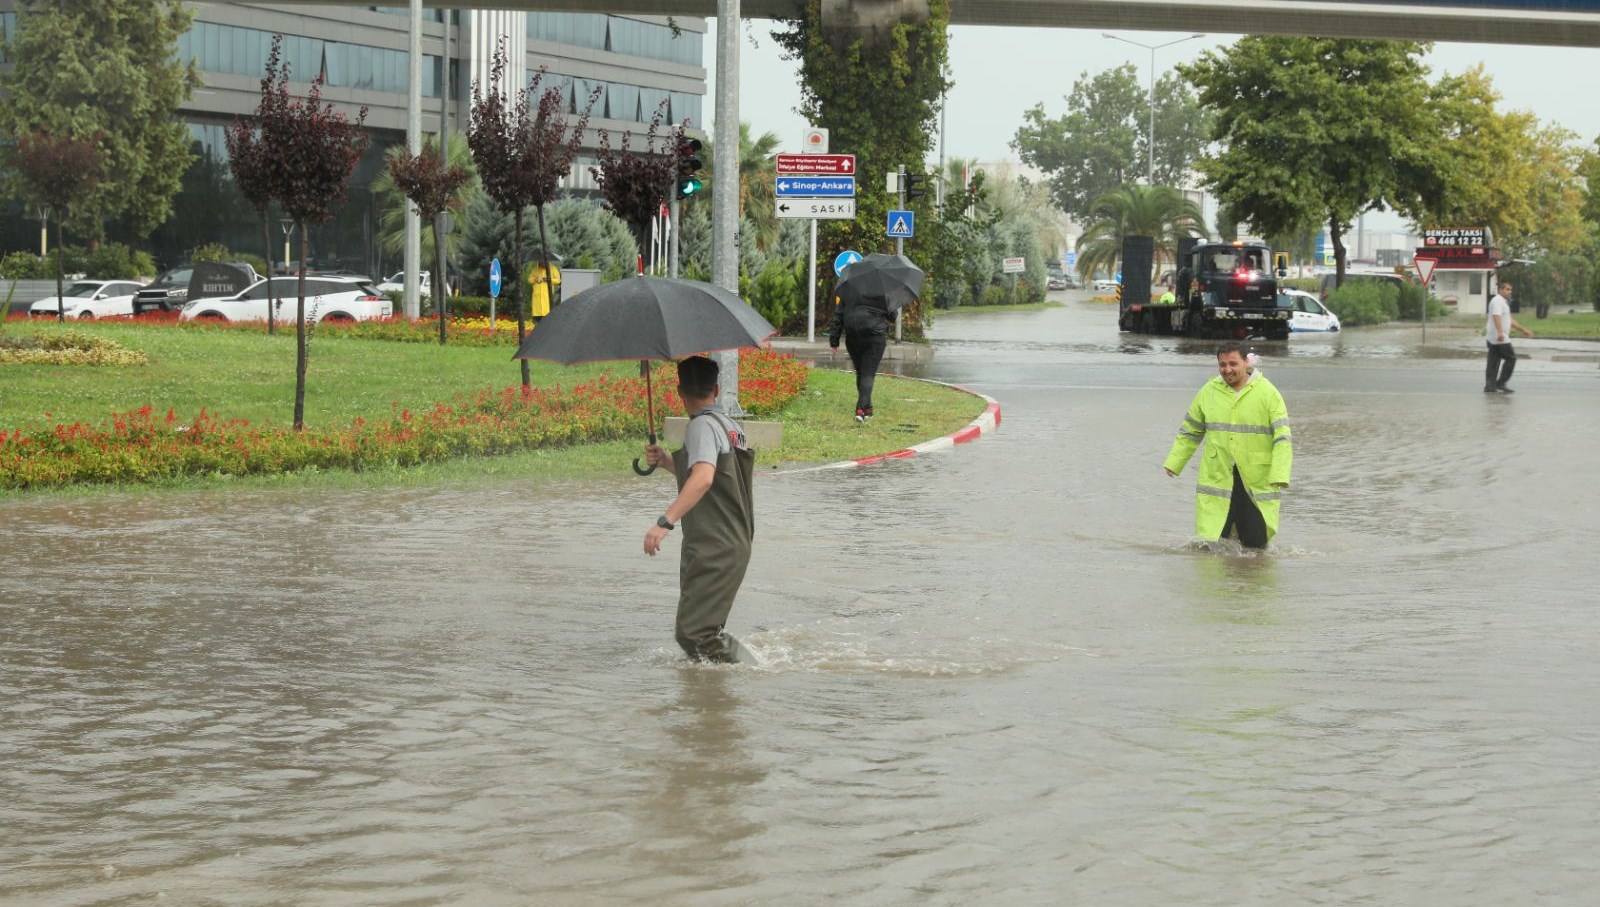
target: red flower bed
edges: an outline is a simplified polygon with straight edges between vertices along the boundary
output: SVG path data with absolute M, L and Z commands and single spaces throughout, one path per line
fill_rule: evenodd
M 564 388 L 484 390 L 418 413 L 401 409 L 377 423 L 359 419 L 347 427 L 296 432 L 288 428 L 255 426 L 203 410 L 187 422 L 170 410 L 159 414 L 152 406 L 113 416 L 109 425 L 70 424 L 32 431 L 0 431 L 0 487 L 19 489 L 57 487 L 78 483 L 140 483 L 187 476 L 238 476 L 292 472 L 304 469 L 366 469 L 417 464 L 468 455 L 492 455 L 536 448 L 559 447 L 645 435 L 644 379 L 607 377 Z M 755 415 L 773 414 L 804 389 L 808 367 L 788 356 L 760 351 L 741 354 L 740 401 Z M 657 414 L 677 411 L 674 364 L 661 362 L 653 370 Z

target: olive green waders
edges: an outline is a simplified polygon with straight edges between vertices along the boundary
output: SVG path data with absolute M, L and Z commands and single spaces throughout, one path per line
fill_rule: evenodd
M 731 452 L 718 455 L 711 487 L 693 509 L 681 518 L 683 540 L 680 567 L 680 597 L 676 619 L 676 640 L 692 659 L 714 662 L 735 662 L 738 643 L 723 630 L 750 560 L 754 530 L 752 483 L 754 452 L 735 446 Z M 672 454 L 680 491 L 690 474 L 686 450 L 680 449 Z M 716 418 L 725 430 L 738 431 L 731 419 L 706 411 L 700 415 Z

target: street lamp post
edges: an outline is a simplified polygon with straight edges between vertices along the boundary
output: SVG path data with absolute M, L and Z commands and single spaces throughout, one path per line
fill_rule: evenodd
M 286 275 L 290 270 L 290 262 L 291 248 L 290 239 L 295 227 L 295 220 L 286 217 L 280 219 L 280 224 L 282 228 L 284 236 L 284 252 L 283 265 Z
M 1154 95 L 1155 51 L 1180 43 L 1204 37 L 1201 32 L 1156 45 L 1150 45 L 1108 33 L 1102 33 L 1103 37 L 1127 43 L 1150 51 L 1149 91 L 1147 105 L 1149 109 L 1149 124 L 1147 153 L 1148 163 L 1148 184 L 1154 187 L 1154 155 L 1155 151 L 1154 132 Z

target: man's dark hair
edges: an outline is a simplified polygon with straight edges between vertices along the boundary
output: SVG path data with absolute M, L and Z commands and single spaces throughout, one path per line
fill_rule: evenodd
M 677 368 L 680 394 L 687 397 L 699 399 L 711 396 L 717 385 L 720 370 L 716 361 L 704 356 L 694 356 L 679 361 Z
M 1246 343 L 1238 341 L 1228 341 L 1219 345 L 1216 351 L 1216 356 L 1219 358 L 1228 353 L 1237 353 L 1241 359 L 1247 360 L 1251 352 L 1250 346 Z

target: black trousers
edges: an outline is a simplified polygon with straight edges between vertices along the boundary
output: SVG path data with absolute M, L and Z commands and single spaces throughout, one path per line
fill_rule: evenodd
M 1511 343 L 1486 343 L 1488 351 L 1486 369 L 1486 389 L 1505 385 L 1510 379 L 1514 370 L 1517 358 Z
M 860 334 L 846 332 L 845 344 L 856 374 L 858 397 L 856 406 L 858 411 L 872 412 L 872 396 L 877 372 L 886 349 L 887 340 L 885 335 L 868 333 Z
M 1267 528 L 1264 518 L 1250 497 L 1236 465 L 1233 470 L 1233 486 L 1229 512 L 1220 537 L 1225 538 L 1237 531 L 1237 538 L 1243 547 L 1255 549 L 1266 549 L 1268 542 Z

